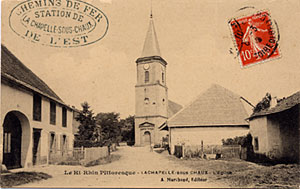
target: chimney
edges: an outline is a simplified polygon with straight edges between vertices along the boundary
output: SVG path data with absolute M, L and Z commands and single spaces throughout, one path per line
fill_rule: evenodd
M 272 97 L 270 103 L 270 108 L 272 108 L 276 106 L 277 104 L 277 97 L 275 96 L 276 97 Z

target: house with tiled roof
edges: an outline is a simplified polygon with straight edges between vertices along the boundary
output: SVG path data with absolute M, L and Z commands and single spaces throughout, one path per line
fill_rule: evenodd
M 227 89 L 215 84 L 202 93 L 194 100 L 170 118 L 168 119 L 167 123 L 159 128 L 162 130 L 169 130 L 169 142 L 171 153 L 173 154 L 175 145 L 185 144 L 190 146 L 203 144 L 206 145 L 222 145 L 222 139 L 233 138 L 236 136 L 245 136 L 249 131 L 249 123 L 245 119 L 249 116 L 245 108 L 247 105 L 241 97 Z
M 253 142 L 254 149 L 254 153 L 266 156 L 271 159 L 284 161 L 291 162 L 299 162 L 300 142 L 299 138 L 300 134 L 300 90 L 292 95 L 279 101 L 275 106 L 267 109 L 262 110 L 258 112 L 253 113 L 249 118 L 250 124 L 250 132 L 253 138 L 252 142 Z
M 74 136 L 72 132 L 73 109 L 64 103 L 58 95 L 43 81 L 28 68 L 4 46 L 1 44 L 1 119 L 0 136 L 3 136 L 3 141 L 1 138 L 0 153 L 0 164 L 4 165 L 9 168 L 29 167 L 35 165 L 48 163 L 55 159 L 59 159 L 67 155 L 73 147 L 73 140 Z

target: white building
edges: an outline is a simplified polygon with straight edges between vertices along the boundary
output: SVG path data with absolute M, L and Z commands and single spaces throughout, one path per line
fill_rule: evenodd
M 60 158 L 66 156 L 69 150 L 72 150 L 74 137 L 72 131 L 73 110 L 62 101 L 46 84 L 11 53 L 5 46 L 1 46 L 1 122 L 0 133 L 2 145 L 0 145 L 0 164 L 4 164 L 8 168 L 28 167 L 38 164 L 45 164 Z
M 262 157 L 266 157 L 273 160 L 278 160 L 286 162 L 293 162 L 300 163 L 300 96 L 300 90 L 292 95 L 279 101 L 276 106 L 257 112 L 253 113 L 249 119 L 250 121 L 250 132 L 253 138 L 252 143 L 254 148 L 254 152 L 258 155 L 258 158 Z
M 248 116 L 243 98 L 224 88 L 218 85 L 212 85 L 209 89 L 202 93 L 193 101 L 169 119 L 166 124 L 162 125 L 159 129 L 169 131 L 169 142 L 171 153 L 174 154 L 174 146 L 180 144 L 184 144 L 188 146 L 200 146 L 203 141 L 203 145 L 222 145 L 222 139 L 233 138 L 237 136 L 243 136 L 248 134 L 249 130 L 249 123 L 245 120 Z

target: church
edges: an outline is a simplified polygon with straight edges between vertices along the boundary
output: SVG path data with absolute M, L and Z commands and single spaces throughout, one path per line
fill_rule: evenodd
M 158 127 L 165 123 L 167 119 L 179 111 L 182 107 L 182 106 L 168 99 L 168 92 L 166 76 L 167 63 L 161 56 L 157 36 L 155 30 L 153 19 L 151 13 L 149 27 L 147 32 L 141 57 L 136 60 L 137 76 L 137 82 L 135 86 L 135 146 L 143 146 L 153 144 L 160 144 L 163 137 L 167 135 L 167 131 L 160 131 Z
M 153 19 L 151 13 L 149 27 L 147 32 L 141 57 L 136 60 L 137 76 L 137 82 L 135 86 L 135 146 L 141 146 L 161 144 L 162 138 L 168 136 L 169 143 L 172 153 L 174 150 L 174 145 L 181 143 L 186 143 L 190 145 L 199 145 L 201 140 L 208 144 L 222 144 L 222 139 L 246 135 L 249 131 L 249 123 L 245 120 L 249 115 L 245 106 L 249 106 L 244 98 L 218 85 L 214 85 L 195 100 L 184 107 L 168 99 L 168 91 L 166 73 L 168 63 L 162 58 L 159 47 L 157 36 L 155 30 Z

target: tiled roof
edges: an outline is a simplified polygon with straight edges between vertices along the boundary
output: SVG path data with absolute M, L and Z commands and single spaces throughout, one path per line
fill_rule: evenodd
M 275 107 L 269 109 L 263 110 L 259 112 L 252 114 L 250 118 L 248 119 L 253 119 L 251 118 L 262 116 L 276 113 L 284 111 L 293 107 L 298 104 L 300 104 L 300 91 L 297 92 L 290 96 L 281 100 L 281 101 L 277 103 Z
M 194 126 L 223 126 L 228 125 L 232 126 L 243 125 L 249 125 L 249 123 L 245 120 L 248 116 L 244 106 L 243 105 L 239 96 L 228 90 L 218 85 L 212 85 L 208 90 L 201 94 L 193 101 L 168 120 L 168 126 L 171 127 Z
M 182 106 L 170 100 L 168 100 L 168 118 L 172 117 L 172 116 L 178 112 L 178 111 L 182 109 Z
M 54 91 L 50 89 L 48 85 L 44 82 L 37 76 L 19 60 L 3 45 L 1 45 L 1 77 L 17 83 L 23 86 L 48 97 L 61 103 L 63 103 L 63 101 L 56 95 Z

